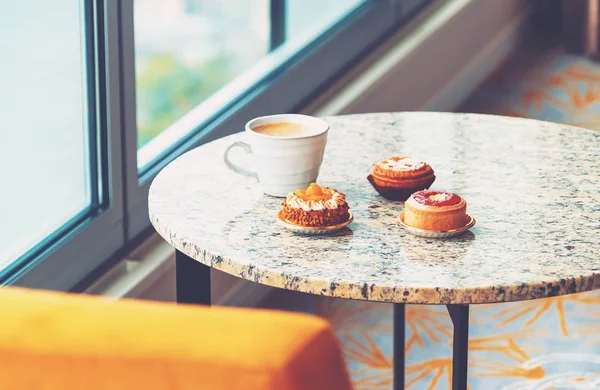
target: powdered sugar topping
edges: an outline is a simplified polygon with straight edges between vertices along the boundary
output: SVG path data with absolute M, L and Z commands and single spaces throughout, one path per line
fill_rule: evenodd
M 425 162 L 409 157 L 408 157 L 397 160 L 393 159 L 386 159 L 379 163 L 379 165 L 386 169 L 389 169 L 395 171 L 409 171 L 421 169 L 425 166 Z

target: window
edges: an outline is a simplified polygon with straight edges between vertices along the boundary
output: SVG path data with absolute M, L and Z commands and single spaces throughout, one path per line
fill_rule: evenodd
M 17 1 L 0 3 L 0 49 L 2 53 L 0 117 L 2 136 L 0 143 L 0 283 L 40 288 L 77 291 L 103 271 L 151 228 L 147 213 L 147 190 L 154 175 L 174 158 L 192 147 L 242 130 L 244 123 L 252 117 L 273 113 L 298 111 L 373 47 L 395 31 L 429 0 L 174 0 L 139 0 L 118 2 L 111 0 L 65 0 L 58 2 L 31 0 L 26 6 Z
M 85 214 L 98 204 L 98 189 L 91 150 L 94 144 L 94 126 L 91 122 L 87 68 L 88 64 L 83 6 L 77 1 L 63 2 L 60 8 L 44 0 L 36 0 L 35 4 L 19 2 L 3 3 L 0 7 L 0 50 L 3 54 L 0 78 L 2 101 L 0 105 L 2 129 L 0 176 L 3 182 L 0 206 L 0 270 L 5 268 L 69 222 Z
M 108 161 L 110 147 L 116 147 L 111 160 L 120 166 L 118 139 L 108 145 L 109 133 L 119 129 L 108 127 L 105 98 L 106 82 L 104 65 L 103 9 L 95 8 L 93 1 L 66 0 L 58 3 L 41 0 L 26 2 L 5 2 L 0 5 L 0 49 L 3 53 L 0 77 L 0 119 L 2 134 L 0 145 L 0 178 L 2 185 L 0 196 L 0 282 L 41 288 L 70 289 L 124 244 L 121 200 L 114 195 L 122 167 L 112 170 Z
M 143 148 L 161 133 L 263 57 L 269 51 L 269 15 L 268 0 L 213 1 L 151 0 L 134 0 L 136 97 L 137 111 L 138 147 Z

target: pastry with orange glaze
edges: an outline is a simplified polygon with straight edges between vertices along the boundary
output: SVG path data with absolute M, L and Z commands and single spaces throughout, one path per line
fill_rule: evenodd
M 413 193 L 405 203 L 404 212 L 404 223 L 409 226 L 423 230 L 442 231 L 452 230 L 463 227 L 467 222 L 466 208 L 467 204 L 465 200 L 460 196 L 450 192 L 440 191 L 424 190 Z
M 368 177 L 369 181 L 381 196 L 391 200 L 398 200 L 405 201 L 413 193 L 420 190 L 428 189 L 435 180 L 434 172 L 430 165 L 422 161 L 406 156 L 395 156 L 382 160 L 373 166 Z
M 344 194 L 335 190 L 312 183 L 308 188 L 288 193 L 286 200 L 281 203 L 283 207 L 279 214 L 280 218 L 291 224 L 310 227 L 324 227 L 337 225 L 347 221 L 350 217 L 348 205 Z

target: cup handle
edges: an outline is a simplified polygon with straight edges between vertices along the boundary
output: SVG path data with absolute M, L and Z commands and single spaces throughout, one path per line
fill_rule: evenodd
M 239 141 L 234 143 L 227 147 L 224 153 L 224 161 L 228 168 L 234 172 L 245 176 L 252 177 L 256 177 L 256 173 L 252 171 L 239 167 L 229 160 L 229 154 L 230 150 L 236 147 L 241 147 L 248 154 L 252 153 L 251 147 L 249 144 Z

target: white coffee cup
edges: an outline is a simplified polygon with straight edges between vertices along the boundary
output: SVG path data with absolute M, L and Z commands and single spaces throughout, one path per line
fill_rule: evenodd
M 281 114 L 259 117 L 251 120 L 246 124 L 245 128 L 249 143 L 238 141 L 229 146 L 224 153 L 224 161 L 231 170 L 242 175 L 256 177 L 261 185 L 264 193 L 278 197 L 285 197 L 289 192 L 308 187 L 310 183 L 316 182 L 322 161 L 327 139 L 329 124 L 324 120 L 306 115 L 294 114 Z M 254 131 L 260 126 L 279 123 L 297 124 L 302 129 L 291 135 L 272 135 Z M 229 156 L 230 149 L 240 147 L 248 154 L 252 155 L 253 171 L 241 167 L 230 161 Z

